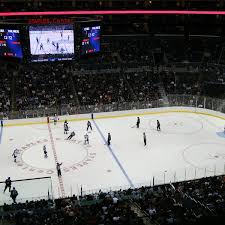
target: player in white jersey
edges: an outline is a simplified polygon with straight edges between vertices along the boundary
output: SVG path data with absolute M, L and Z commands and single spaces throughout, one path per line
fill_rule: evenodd
M 84 142 L 85 146 L 87 144 L 89 144 L 89 138 L 88 134 L 85 134 L 84 137 Z
M 19 153 L 19 150 L 17 149 L 16 148 L 13 152 L 12 157 L 13 155 L 14 161 L 16 164 L 16 160 Z
M 59 119 L 55 113 L 54 119 L 53 117 L 54 125 L 58 124 L 57 123 L 57 122 Z

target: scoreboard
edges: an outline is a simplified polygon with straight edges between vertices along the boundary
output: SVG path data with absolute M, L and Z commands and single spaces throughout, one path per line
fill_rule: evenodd
M 98 26 L 94 26 L 82 27 L 81 33 L 82 37 L 81 50 L 81 55 L 84 55 L 99 52 L 100 50 L 100 34 L 101 28 L 99 24 Z
M 5 57 L 18 58 L 22 59 L 23 55 L 22 53 L 22 49 L 20 37 L 20 31 L 17 29 L 0 29 L 0 57 Z
M 74 18 L 43 18 L 41 19 L 23 20 L 20 22 L 13 20 L 5 23 L 0 24 L 0 59 L 3 60 L 18 62 L 23 63 L 56 61 L 69 60 L 78 60 L 82 58 L 87 58 L 92 57 L 92 54 L 97 53 L 101 51 L 101 20 L 92 20 L 88 18 L 87 20 L 74 20 Z

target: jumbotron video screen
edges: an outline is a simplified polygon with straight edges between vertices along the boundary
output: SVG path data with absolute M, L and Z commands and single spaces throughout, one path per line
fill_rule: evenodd
M 20 36 L 20 32 L 18 29 L 14 29 L 0 28 L 0 57 L 16 58 L 22 59 L 23 56 L 21 43 Z
M 53 61 L 70 60 L 74 59 L 74 34 L 73 25 L 67 25 L 56 25 L 30 26 L 29 29 L 30 45 L 31 61 L 34 62 Z
M 82 42 L 81 51 L 81 55 L 85 55 L 95 53 L 100 51 L 100 40 L 101 28 L 99 24 L 98 26 L 94 26 L 82 27 Z

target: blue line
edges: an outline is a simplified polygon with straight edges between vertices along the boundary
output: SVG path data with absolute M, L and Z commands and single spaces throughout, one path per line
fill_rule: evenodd
M 105 143 L 113 157 L 120 168 L 122 172 L 128 181 L 131 187 L 135 187 L 134 186 L 131 180 L 125 170 L 117 157 L 113 151 L 113 148 L 112 150 L 111 146 L 108 145 L 106 140 L 100 129 L 95 121 L 93 119 L 93 122 L 96 127 L 98 131 Z
M 0 145 L 1 143 L 3 132 L 3 127 L 0 127 Z

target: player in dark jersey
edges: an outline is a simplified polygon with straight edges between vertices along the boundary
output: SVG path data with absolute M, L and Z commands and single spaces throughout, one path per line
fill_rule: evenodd
M 89 127 L 92 131 L 92 126 L 90 121 L 88 121 L 87 124 L 87 132 L 89 129 Z
M 160 123 L 158 119 L 157 122 L 157 131 L 161 131 Z
M 47 158 L 48 157 L 47 152 L 46 145 L 43 146 L 44 157 Z
M 59 177 L 62 176 L 61 171 L 61 167 L 62 163 L 58 163 L 58 161 L 56 165 L 57 173 Z
M 72 132 L 71 133 L 68 137 L 67 140 L 71 140 L 75 135 L 75 132 L 74 131 Z
M 140 118 L 138 116 L 137 119 L 136 127 L 139 128 L 140 122 Z
M 43 45 L 41 42 L 40 46 L 40 50 L 44 50 Z
M 59 43 L 57 41 L 56 48 L 57 53 L 59 50 Z
M 108 133 L 107 142 L 108 145 L 112 144 L 111 143 L 111 135 L 112 134 Z
M 12 182 L 9 176 L 5 181 L 5 185 L 4 192 L 5 194 L 6 189 L 9 188 L 9 193 L 11 190 L 11 184 Z
M 146 135 L 144 131 L 143 136 L 144 145 L 145 147 L 147 143 L 146 140 Z
M 64 125 L 64 134 L 68 134 L 67 133 L 69 129 L 67 120 L 65 120 Z

